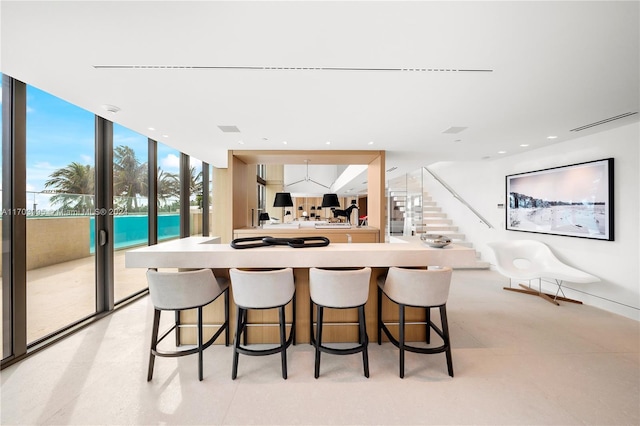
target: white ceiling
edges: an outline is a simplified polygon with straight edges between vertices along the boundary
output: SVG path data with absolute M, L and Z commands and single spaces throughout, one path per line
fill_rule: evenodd
M 3 0 L 1 4 L 1 71 L 218 167 L 226 167 L 227 149 L 371 149 L 387 151 L 387 168 L 398 167 L 388 178 L 440 161 L 492 159 L 542 147 L 638 120 L 637 114 L 578 132 L 570 130 L 639 109 L 639 2 L 599 2 L 456 2 L 293 2 L 141 1 L 16 2 Z M 237 126 L 239 133 L 223 133 L 218 126 Z M 121 108 L 113 115 L 102 108 L 106 103 Z M 451 127 L 465 127 L 459 134 L 443 133 Z

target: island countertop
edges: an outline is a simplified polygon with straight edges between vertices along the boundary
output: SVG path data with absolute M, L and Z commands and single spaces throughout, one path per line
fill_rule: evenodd
M 263 268 L 286 267 L 298 268 L 321 267 L 352 267 L 431 266 L 472 267 L 475 263 L 475 250 L 467 247 L 452 244 L 444 248 L 432 248 L 418 242 L 398 243 L 333 243 L 324 247 L 293 248 L 286 246 L 274 246 L 240 249 L 234 249 L 228 244 L 219 244 L 219 237 L 189 237 L 131 250 L 125 254 L 125 266 L 131 268 Z

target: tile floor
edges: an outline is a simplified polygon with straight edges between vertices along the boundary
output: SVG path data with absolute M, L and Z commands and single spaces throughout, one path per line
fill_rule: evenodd
M 289 349 L 289 380 L 281 379 L 279 356 L 257 357 L 241 356 L 237 381 L 231 381 L 231 347 L 213 346 L 205 352 L 205 378 L 199 383 L 195 356 L 176 359 L 158 358 L 152 382 L 146 382 L 147 352 L 152 313 L 148 297 L 126 307 L 57 344 L 1 371 L 0 424 L 150 424 L 349 424 L 409 425 L 415 424 L 640 425 L 640 323 L 592 307 L 568 304 L 557 307 L 539 298 L 501 290 L 505 278 L 489 270 L 459 270 L 454 272 L 448 310 L 452 338 L 455 379 L 447 375 L 444 354 L 432 355 L 407 354 L 406 378 L 397 377 L 397 350 L 390 344 L 370 343 L 371 378 L 362 376 L 361 356 L 323 356 L 320 379 L 313 379 L 313 352 L 311 346 L 303 343 Z

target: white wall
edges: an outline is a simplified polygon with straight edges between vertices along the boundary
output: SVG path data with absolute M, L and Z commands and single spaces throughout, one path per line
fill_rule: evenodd
M 546 243 L 559 258 L 571 265 L 602 278 L 600 283 L 567 285 L 585 293 L 567 290 L 567 297 L 577 298 L 585 303 L 640 321 L 640 151 L 640 124 L 636 123 L 594 134 L 563 143 L 552 143 L 547 147 L 529 151 L 521 154 L 477 162 L 459 162 L 437 163 L 429 167 L 494 226 L 491 230 L 427 174 L 425 191 L 429 192 L 459 228 L 482 254 L 482 259 L 494 263 L 493 253 L 485 244 L 490 241 L 516 239 L 535 239 Z M 601 159 L 614 157 L 614 198 L 615 242 L 511 231 L 505 231 L 505 209 L 496 207 L 500 203 L 505 203 L 505 175 Z

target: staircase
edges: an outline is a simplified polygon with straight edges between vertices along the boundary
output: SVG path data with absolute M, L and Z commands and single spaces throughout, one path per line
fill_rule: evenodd
M 428 193 L 424 192 L 422 200 L 422 223 L 416 224 L 416 234 L 423 234 L 421 233 L 444 235 L 450 238 L 454 244 L 471 248 L 473 248 L 473 243 L 466 241 L 463 233 L 458 232 L 458 227 L 454 225 L 452 220 L 447 218 L 447 214 L 442 212 L 442 208 L 437 206 L 437 204 Z M 488 269 L 491 264 L 480 260 L 480 253 L 476 251 L 477 264 L 475 268 L 482 269 Z M 420 212 L 415 212 L 417 217 Z

